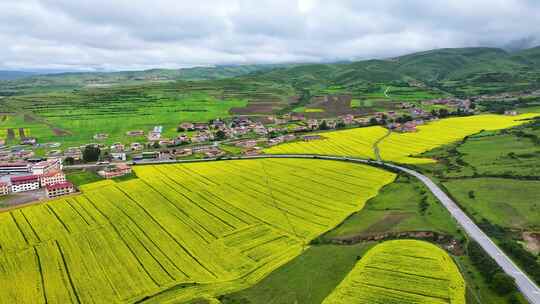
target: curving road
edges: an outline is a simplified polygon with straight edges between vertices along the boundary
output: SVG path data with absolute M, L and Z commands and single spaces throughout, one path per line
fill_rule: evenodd
M 135 165 L 169 163 L 182 163 L 229 160 L 272 158 L 292 158 L 333 160 L 382 166 L 404 172 L 419 179 L 438 199 L 469 236 L 477 242 L 497 263 L 506 273 L 515 279 L 516 284 L 519 289 L 531 304 L 540 304 L 540 289 L 474 222 L 469 218 L 447 194 L 428 177 L 410 169 L 396 165 L 379 161 L 327 155 L 290 155 L 269 155 L 247 156 L 240 156 L 220 158 L 215 158 L 192 160 L 177 160 L 137 162 L 132 163 Z

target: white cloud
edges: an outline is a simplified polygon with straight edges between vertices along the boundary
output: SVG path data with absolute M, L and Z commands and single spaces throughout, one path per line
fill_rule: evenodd
M 381 58 L 438 47 L 487 46 L 502 46 L 514 43 L 529 44 L 539 43 L 537 22 L 540 18 L 540 3 L 532 0 L 450 0 L 442 1 L 414 0 L 410 1 L 394 0 L 367 1 L 279 0 L 205 0 L 191 1 L 169 0 L 104 0 L 84 1 L 62 0 L 1 0 L 0 5 L 0 69 L 64 68 L 69 69 L 132 69 L 238 63 L 263 63 L 301 61 L 323 61 L 341 59 Z

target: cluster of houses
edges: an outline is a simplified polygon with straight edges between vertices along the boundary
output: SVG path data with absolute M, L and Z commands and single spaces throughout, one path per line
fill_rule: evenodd
M 0 163 L 0 173 L 3 177 L 0 181 L 0 195 L 6 195 L 10 193 L 15 193 L 36 190 L 44 187 L 47 197 L 51 198 L 76 192 L 73 184 L 67 181 L 62 169 L 62 163 L 60 159 L 56 158 L 33 163 L 29 162 L 10 162 Z

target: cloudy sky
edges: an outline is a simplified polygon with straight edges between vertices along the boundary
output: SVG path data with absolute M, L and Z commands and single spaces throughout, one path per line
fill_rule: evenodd
M 415 51 L 446 47 L 481 46 L 530 46 L 540 44 L 540 0 L 380 0 L 376 1 L 330 0 L 118 0 L 0 0 L 0 69 L 120 70 L 124 69 L 171 68 L 204 65 L 291 62 L 315 62 L 390 57 Z

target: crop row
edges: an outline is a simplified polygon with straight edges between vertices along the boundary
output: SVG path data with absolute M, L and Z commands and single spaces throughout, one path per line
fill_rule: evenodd
M 394 175 L 374 168 L 337 162 L 277 159 L 134 167 L 139 178 L 117 183 L 112 181 L 99 182 L 81 187 L 84 194 L 61 199 L 0 214 L 0 283 L 11 288 L 0 288 L 0 297 L 23 303 L 98 303 L 131 302 L 158 294 L 157 299 L 168 297 L 186 299 L 206 293 L 213 295 L 220 291 L 241 289 L 259 280 L 266 274 L 299 254 L 305 243 L 329 229 L 357 210 L 385 184 L 393 181 Z M 177 284 L 188 284 L 186 288 L 176 289 Z
M 375 159 L 374 146 L 380 139 L 378 146 L 381 158 L 384 160 L 405 163 L 429 163 L 434 161 L 430 159 L 410 157 L 430 150 L 434 148 L 460 140 L 467 136 L 477 133 L 483 130 L 495 130 L 513 127 L 524 123 L 528 119 L 539 114 L 524 114 L 516 116 L 490 115 L 479 115 L 464 117 L 459 117 L 437 120 L 417 127 L 418 132 L 404 133 L 393 132 L 386 138 L 387 130 L 378 126 L 361 128 L 339 131 L 320 133 L 323 139 L 306 142 L 295 142 L 279 145 L 266 149 L 265 152 L 271 154 L 309 154 L 351 156 L 370 159 Z
M 324 300 L 323 304 L 342 303 L 360 304 L 369 303 L 393 303 L 408 304 L 431 303 L 435 304 L 442 303 L 465 304 L 465 284 L 457 267 L 445 251 L 434 245 L 423 241 L 407 240 L 386 241 L 368 251 L 347 276 L 329 296 Z

